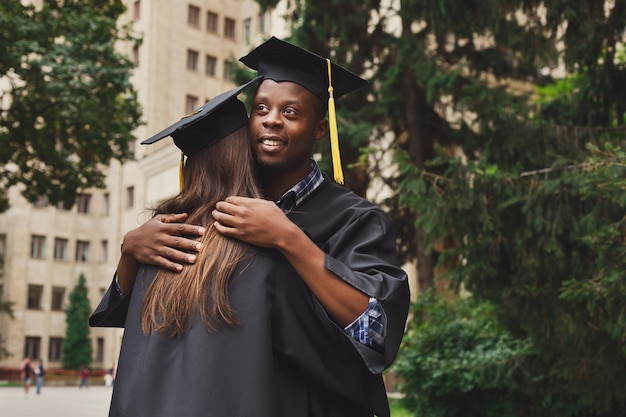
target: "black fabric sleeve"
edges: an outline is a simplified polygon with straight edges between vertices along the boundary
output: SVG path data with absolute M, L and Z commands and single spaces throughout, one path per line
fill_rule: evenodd
M 123 298 L 121 296 L 116 288 L 116 284 L 115 280 L 117 275 L 114 275 L 113 281 L 97 307 L 91 315 L 89 319 L 89 325 L 92 327 L 115 327 L 124 328 L 129 304 L 132 293 Z

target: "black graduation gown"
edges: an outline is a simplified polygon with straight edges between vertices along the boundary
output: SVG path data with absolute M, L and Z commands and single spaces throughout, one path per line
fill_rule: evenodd
M 125 417 L 276 416 L 276 404 L 272 340 L 272 317 L 274 298 L 275 277 L 284 275 L 279 269 L 287 266 L 286 262 L 278 263 L 265 253 L 258 253 L 246 268 L 239 267 L 230 289 L 231 304 L 241 324 L 235 327 L 223 326 L 217 331 L 208 334 L 198 312 L 191 328 L 182 338 L 170 339 L 159 334 L 143 335 L 140 323 L 140 312 L 145 293 L 156 272 L 153 266 L 141 266 L 131 294 L 121 301 L 112 285 L 90 318 L 90 325 L 125 327 L 109 413 L 111 417 Z
M 292 417 L 389 416 L 389 410 L 381 373 L 395 359 L 405 324 L 409 299 L 407 276 L 399 267 L 389 221 L 379 208 L 325 179 L 324 183 L 289 216 L 326 252 L 326 266 L 345 280 L 380 301 L 387 319 L 387 330 L 383 352 L 375 351 L 350 338 L 330 320 L 308 288 L 281 256 L 269 251 L 262 251 L 253 257 L 250 266 L 239 268 L 231 288 L 231 302 L 242 325 L 232 328 L 225 327 L 214 333 L 206 333 L 199 317 L 190 332 L 180 339 L 170 340 L 157 335 L 145 336 L 140 330 L 139 313 L 145 290 L 154 275 L 154 268 L 142 267 L 131 295 L 120 301 L 111 287 L 90 319 L 91 326 L 125 326 L 125 331 L 109 416 L 219 416 Z
M 395 361 L 404 332 L 410 299 L 407 275 L 400 267 L 393 230 L 386 214 L 377 206 L 332 181 L 325 175 L 324 182 L 289 214 L 289 218 L 301 228 L 325 253 L 325 267 L 353 286 L 379 301 L 386 319 L 386 332 L 382 351 L 372 349 L 351 338 L 347 338 L 359 354 L 369 372 L 358 372 L 357 366 L 350 368 L 352 377 L 346 383 L 362 387 L 362 403 L 370 410 L 374 410 L 379 417 L 389 415 L 388 403 L 381 373 Z M 332 355 L 330 348 L 323 356 Z

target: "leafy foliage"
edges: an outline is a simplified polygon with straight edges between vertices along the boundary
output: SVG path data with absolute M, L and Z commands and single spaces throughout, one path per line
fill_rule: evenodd
M 102 166 L 114 158 L 123 160 L 131 156 L 128 144 L 133 138 L 131 132 L 139 124 L 140 112 L 136 94 L 130 81 L 131 62 L 115 50 L 116 42 L 138 42 L 130 34 L 127 28 L 118 29 L 115 23 L 125 8 L 120 0 L 102 0 L 87 2 L 76 0 L 52 0 L 42 2 L 40 7 L 13 0 L 0 0 L 0 75 L 9 87 L 0 91 L 3 105 L 0 111 L 0 186 L 6 188 L 18 184 L 24 184 L 23 195 L 32 202 L 45 195 L 52 204 L 63 202 L 66 208 L 73 206 L 77 189 L 104 186 Z M 7 201 L 3 200 L 0 207 L 6 209 Z
M 584 158 L 567 164 L 556 163 L 548 169 L 518 173 L 503 170 L 483 160 L 451 163 L 444 177 L 435 177 L 423 171 L 413 170 L 415 186 L 403 189 L 408 203 L 415 204 L 423 214 L 418 221 L 423 223 L 431 240 L 445 235 L 456 244 L 443 252 L 441 262 L 452 266 L 444 276 L 455 286 L 469 290 L 473 298 L 488 301 L 497 306 L 495 315 L 515 337 L 532 342 L 536 354 L 547 369 L 531 369 L 544 377 L 534 388 L 555 403 L 567 404 L 573 395 L 587 415 L 612 415 L 624 405 L 626 382 L 622 371 L 626 365 L 626 311 L 623 305 L 626 289 L 623 277 L 626 272 L 626 189 L 625 184 L 626 154 L 623 149 L 608 141 L 600 147 L 590 144 Z M 459 218 L 472 220 L 458 223 Z
M 13 318 L 13 308 L 14 302 L 7 301 L 4 301 L 0 302 L 0 313 L 4 313 L 8 315 L 11 318 Z
M 88 320 L 91 313 L 91 309 L 88 297 L 88 291 L 85 277 L 81 272 L 77 284 L 69 295 L 69 304 L 66 310 L 66 336 L 63 345 L 63 369 L 69 369 L 78 370 L 85 366 L 89 367 L 92 361 L 92 345 L 89 336 L 89 329 Z
M 516 410 L 527 410 L 526 399 L 519 392 L 524 384 L 529 382 L 529 375 L 524 368 L 524 361 L 532 354 L 530 344 L 514 338 L 498 325 L 494 315 L 494 308 L 487 303 L 477 304 L 468 299 L 447 300 L 430 291 L 419 299 L 412 309 L 415 318 L 409 325 L 402 350 L 394 368 L 404 381 L 405 403 L 408 408 L 415 411 L 415 415 L 432 417 L 475 416 L 497 416 L 504 417 L 520 415 Z

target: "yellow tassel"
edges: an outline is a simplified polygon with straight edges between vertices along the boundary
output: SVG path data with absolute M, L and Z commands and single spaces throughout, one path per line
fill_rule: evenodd
M 337 183 L 342 184 L 344 183 L 344 178 L 341 163 L 336 116 L 335 105 L 333 93 L 333 89 L 331 79 L 331 63 L 329 59 L 326 59 L 328 68 L 328 73 L 329 85 L 328 89 L 329 95 L 328 105 L 329 119 L 329 124 L 332 162 L 333 168 L 334 179 Z
M 185 153 L 181 152 L 181 157 L 179 167 L 179 191 L 181 191 L 183 190 L 184 180 L 184 154 Z

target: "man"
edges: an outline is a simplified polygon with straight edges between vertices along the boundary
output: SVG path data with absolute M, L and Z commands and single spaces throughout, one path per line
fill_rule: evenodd
M 324 117 L 328 102 L 331 122 L 334 117 L 333 99 L 365 85 L 365 81 L 341 67 L 292 44 L 272 38 L 240 60 L 257 71 L 263 80 L 257 89 L 251 111 L 249 129 L 252 149 L 259 167 L 260 179 L 266 200 L 233 196 L 216 204 L 214 227 L 221 233 L 257 246 L 275 249 L 282 253 L 320 304 L 324 314 L 320 319 L 320 326 L 338 326 L 345 334 L 346 343 L 331 343 L 321 340 L 313 346 L 299 346 L 302 350 L 315 349 L 315 357 L 327 357 L 336 369 L 337 378 L 328 377 L 329 371 L 316 378 L 316 368 L 326 364 L 311 363 L 308 369 L 289 371 L 288 364 L 278 370 L 296 382 L 303 375 L 309 378 L 310 394 L 303 393 L 302 401 L 310 401 L 314 409 L 336 404 L 321 415 L 390 415 L 381 374 L 395 359 L 403 333 L 409 302 L 407 277 L 400 267 L 389 220 L 378 207 L 336 184 L 322 174 L 311 157 L 314 143 L 324 137 L 329 126 Z M 204 229 L 180 223 L 187 217 L 182 214 L 156 217 L 126 235 L 122 249 L 123 255 L 136 261 L 181 271 L 184 263 L 194 262 L 199 245 L 193 238 L 204 233 Z M 124 273 L 118 271 L 121 293 L 128 291 Z M 343 358 L 340 365 L 335 358 Z

